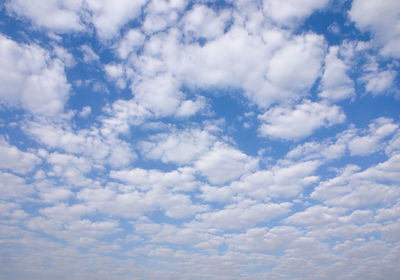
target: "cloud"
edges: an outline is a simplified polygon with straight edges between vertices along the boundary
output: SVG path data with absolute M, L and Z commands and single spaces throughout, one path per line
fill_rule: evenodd
M 318 1 L 232 0 L 220 1 L 150 0 L 146 1 L 108 0 L 45 0 L 35 4 L 17 0 L 7 0 L 0 10 L 2 18 L 0 41 L 0 232 L 1 251 L 0 278 L 61 279 L 107 279 L 130 280 L 132 274 L 141 279 L 347 279 L 398 278 L 400 202 L 400 134 L 397 107 L 397 5 L 391 0 L 384 4 L 376 1 Z
M 35 115 L 54 116 L 63 112 L 64 106 L 68 98 L 70 87 L 65 75 L 63 63 L 58 59 L 51 59 L 51 53 L 34 44 L 27 45 L 18 43 L 0 35 L 0 59 L 2 62 L 0 68 L 0 102 L 16 107 L 21 107 Z
M 254 199 L 263 201 L 267 201 L 272 197 L 293 197 L 300 193 L 304 187 L 309 185 L 318 181 L 318 176 L 312 176 L 321 163 L 315 159 L 315 161 L 308 161 L 296 163 L 291 162 L 284 164 L 278 164 L 272 167 L 268 170 L 259 170 L 250 174 L 243 176 L 240 181 L 236 181 L 231 184 L 231 187 L 238 193 L 247 194 Z
M 7 199 L 25 199 L 29 196 L 34 194 L 34 188 L 30 185 L 28 185 L 24 179 L 18 176 L 8 173 L 0 171 L 0 191 L 2 195 L 2 198 Z
M 176 0 L 172 1 L 166 0 L 152 0 L 146 7 L 146 12 L 145 10 L 146 17 L 143 23 L 143 28 L 146 33 L 151 33 L 163 30 L 172 25 L 177 21 L 179 17 L 179 13 L 183 11 L 188 3 L 187 1 L 181 0 Z
M 396 71 L 390 70 L 384 70 L 386 71 L 368 73 L 364 77 L 363 75 L 363 80 L 367 82 L 365 87 L 367 91 L 372 93 L 374 95 L 380 94 L 386 92 L 390 89 L 391 90 L 393 90 L 392 86 L 394 82 L 397 75 Z
M 114 167 L 120 167 L 128 164 L 136 159 L 136 155 L 129 144 L 122 140 L 117 138 L 113 131 L 108 129 L 107 124 L 111 126 L 113 123 L 106 123 L 105 127 L 100 129 L 95 127 L 74 131 L 70 123 L 59 124 L 46 122 L 33 122 L 24 123 L 23 129 L 27 135 L 50 148 L 54 149 L 57 148 L 74 155 L 83 155 L 89 159 L 94 163 L 97 168 L 99 164 L 108 164 Z M 114 125 L 112 129 L 118 129 Z
M 6 6 L 9 11 L 30 20 L 37 26 L 59 33 L 67 33 L 77 31 L 88 31 L 88 25 L 93 24 L 100 39 L 109 39 L 113 37 L 118 37 L 120 28 L 127 23 L 140 15 L 142 6 L 145 4 L 145 0 L 134 1 L 118 0 L 114 1 L 106 0 L 97 1 L 89 0 L 79 0 L 75 1 L 63 0 L 49 0 L 41 1 L 39 5 L 35 5 L 31 3 L 27 3 L 22 0 L 10 0 Z
M 269 203 L 255 203 L 249 200 L 250 201 L 241 201 L 240 203 L 236 204 L 227 205 L 224 209 L 211 212 L 202 213 L 197 215 L 195 219 L 199 220 L 209 226 L 221 229 L 241 229 L 251 227 L 263 222 L 285 215 L 290 212 L 291 203 L 283 203 L 279 204 Z
M 99 1 L 87 0 L 87 5 L 90 15 L 90 19 L 96 29 L 98 36 L 102 39 L 108 39 L 119 35 L 119 31 L 121 27 L 141 14 L 141 9 L 145 2 L 144 0 L 133 1 L 121 0 L 103 0 Z
M 208 180 L 211 184 L 223 184 L 238 178 L 247 172 L 257 168 L 257 159 L 251 157 L 233 148 L 223 144 L 217 143 L 211 150 L 203 155 L 195 164 L 195 168 L 199 170 Z
M 81 50 L 83 54 L 83 58 L 84 62 L 89 63 L 94 61 L 98 61 L 99 60 L 99 56 L 95 53 L 89 45 L 82 45 L 81 48 Z
M 0 154 L 2 155 L 0 161 L 0 168 L 4 169 L 8 169 L 16 173 L 25 174 L 33 170 L 41 161 L 34 153 L 20 151 L 16 146 L 11 145 L 5 140 L 0 138 Z
M 184 34 L 190 38 L 197 39 L 203 38 L 207 40 L 211 40 L 221 36 L 224 32 L 230 18 L 230 14 L 228 10 L 224 10 L 224 11 L 220 13 L 216 13 L 214 10 L 202 5 L 197 5 L 188 12 L 182 20 L 183 24 L 183 30 Z
M 329 52 L 325 60 L 324 72 L 320 86 L 321 90 L 320 96 L 329 100 L 335 101 L 339 101 L 350 97 L 354 97 L 355 93 L 353 81 L 348 77 L 347 73 L 349 70 L 345 63 L 338 57 L 339 47 L 330 47 Z
M 335 209 L 322 206 L 318 205 L 311 207 L 307 208 L 304 212 L 298 212 L 284 220 L 290 224 L 295 224 L 304 226 L 308 226 L 323 225 L 334 222 L 338 220 L 338 214 L 343 211 L 339 209 Z
M 293 227 L 285 226 L 278 226 L 270 229 L 264 228 L 250 228 L 244 233 L 230 236 L 227 241 L 228 245 L 233 249 L 240 251 L 253 252 L 268 253 L 272 253 L 276 252 L 281 251 L 288 247 L 292 241 L 296 239 L 300 235 L 297 229 Z
M 33 21 L 36 25 L 50 29 L 59 32 L 64 32 L 81 31 L 85 28 L 79 13 L 83 3 L 83 0 L 74 1 L 52 0 L 45 0 L 38 3 L 29 2 L 22 0 L 12 0 L 7 3 L 7 8 L 11 11 L 23 17 L 25 17 Z
M 388 204 L 395 202 L 399 192 L 395 185 L 388 183 L 397 181 L 399 177 L 396 173 L 399 167 L 399 155 L 394 155 L 385 162 L 379 164 L 371 167 L 363 171 L 357 166 L 351 165 L 342 170 L 336 177 L 322 182 L 314 190 L 310 196 L 321 201 L 328 205 L 344 207 L 355 209 L 361 207 L 371 206 L 383 203 Z
M 209 150 L 217 140 L 217 138 L 214 132 L 217 128 L 213 126 L 209 126 L 202 129 L 196 128 L 179 131 L 173 131 L 166 133 L 162 133 L 151 136 L 148 140 L 140 143 L 141 152 L 146 157 L 153 160 L 160 160 L 163 162 L 171 162 L 179 164 L 189 164 L 200 157 L 203 154 Z
M 326 7 L 330 0 L 317 1 L 319 0 L 309 0 L 300 2 L 293 0 L 283 2 L 278 0 L 264 0 L 263 5 L 264 13 L 270 18 L 277 23 L 281 25 L 288 26 L 292 25 L 297 24 L 309 16 L 315 11 Z
M 303 103 L 296 105 L 294 109 L 279 107 L 275 107 L 258 117 L 263 122 L 259 130 L 261 135 L 290 140 L 300 139 L 310 135 L 317 129 L 324 127 L 329 127 L 333 125 L 343 123 L 346 117 L 339 107 L 332 105 L 307 101 Z
M 400 38 L 400 33 L 397 27 L 398 21 L 398 14 L 400 10 L 400 5 L 398 1 L 394 0 L 389 0 L 384 3 L 378 0 L 370 0 L 364 1 L 358 0 L 354 0 L 349 14 L 350 19 L 355 22 L 357 27 L 364 31 L 370 31 L 372 34 L 372 40 L 380 49 L 380 53 L 385 56 L 400 57 L 400 52 L 398 46 Z
M 145 36 L 144 35 L 140 30 L 136 29 L 130 29 L 129 31 L 125 33 L 123 37 L 119 42 L 117 46 L 116 51 L 120 59 L 126 59 L 130 53 L 135 53 L 136 50 L 142 46 L 145 40 Z
M 375 120 L 369 125 L 368 134 L 364 136 L 356 136 L 350 140 L 349 144 L 349 150 L 352 155 L 367 155 L 378 151 L 381 147 L 382 140 L 394 133 L 398 129 L 398 125 L 393 123 L 392 120 L 385 118 L 380 118 Z

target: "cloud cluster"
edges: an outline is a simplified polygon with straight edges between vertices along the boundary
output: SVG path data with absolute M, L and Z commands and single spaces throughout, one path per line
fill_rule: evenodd
M 397 1 L 353 0 L 348 3 L 325 0 L 254 0 L 220 1 L 146 0 L 45 0 L 41 1 L 7 0 L 0 7 L 0 243 L 0 278 L 11 279 L 246 279 L 397 279 L 400 272 L 397 264 L 400 254 L 400 122 L 398 113 L 399 29 L 399 5 Z

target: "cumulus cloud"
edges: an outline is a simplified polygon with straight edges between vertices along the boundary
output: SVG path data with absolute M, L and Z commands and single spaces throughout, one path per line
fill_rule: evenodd
M 313 102 L 306 101 L 306 102 L 296 105 L 293 109 L 281 107 L 274 107 L 259 117 L 262 122 L 260 129 L 261 135 L 285 139 L 300 139 L 310 135 L 317 129 L 324 127 L 329 127 L 333 125 L 343 123 L 346 117 L 340 108 L 336 106 Z
M 212 132 L 218 128 L 210 126 L 202 130 L 197 128 L 189 129 L 182 131 L 174 131 L 167 133 L 162 133 L 151 136 L 149 140 L 143 141 L 140 145 L 142 153 L 148 158 L 155 160 L 160 160 L 163 162 L 172 162 L 180 164 L 189 164 L 196 159 L 209 150 L 213 144 L 217 141 L 217 136 Z
M 223 144 L 217 143 L 210 151 L 206 153 L 195 163 L 195 167 L 200 171 L 202 175 L 206 176 L 209 182 L 213 184 L 222 184 L 233 180 L 241 176 L 247 172 L 257 168 L 257 159 L 251 157 L 233 148 Z
M 1 103 L 17 107 L 21 107 L 36 115 L 54 116 L 63 112 L 64 106 L 68 98 L 70 87 L 65 75 L 63 63 L 58 59 L 51 58 L 51 53 L 34 44 L 20 44 L 0 34 L 0 61 L 2 62 L 0 68 L 0 98 Z
M 352 80 L 348 76 L 346 72 L 349 70 L 345 63 L 338 57 L 338 47 L 331 47 L 327 56 L 325 60 L 325 67 L 324 72 L 320 86 L 321 90 L 320 96 L 330 100 L 337 101 L 352 97 L 355 95 L 354 84 Z
M 398 124 L 393 123 L 392 120 L 385 118 L 380 118 L 375 120 L 369 125 L 368 134 L 361 136 L 356 136 L 348 142 L 350 153 L 353 155 L 367 155 L 378 151 L 381 147 L 382 140 L 394 133 L 398 128 Z
M 4 139 L 0 139 L 0 154 L 2 155 L 0 161 L 0 168 L 12 170 L 14 172 L 18 173 L 25 174 L 33 170 L 41 161 L 34 153 L 26 152 L 20 150 L 15 146 L 11 145 Z
M 65 0 L 51 0 L 41 1 L 39 6 L 22 0 L 12 0 L 7 3 L 8 10 L 24 18 L 31 20 L 35 25 L 60 33 L 88 30 L 88 23 L 93 24 L 100 39 L 107 39 L 118 36 L 120 28 L 131 20 L 137 18 L 141 13 L 141 9 L 145 2 L 144 0 L 130 2 L 132 1 L 118 0 L 114 1 L 104 0 L 100 1 L 84 0 L 73 1 Z
M 22 0 L 13 0 L 7 2 L 7 8 L 21 16 L 29 19 L 39 26 L 51 29 L 60 32 L 65 32 L 80 31 L 84 29 L 84 26 L 81 20 L 79 13 L 83 3 L 81 0 L 76 1 L 50 0 L 40 1 L 40 4 Z
M 236 205 L 235 204 L 229 205 L 223 209 L 212 212 L 209 212 L 197 215 L 195 218 L 210 226 L 222 229 L 241 229 L 257 225 L 258 224 L 284 215 L 290 212 L 291 204 L 287 203 L 276 204 L 272 203 L 255 203 L 252 201 L 243 201 Z
M 315 11 L 326 7 L 330 0 L 317 1 L 319 0 L 308 0 L 299 2 L 294 0 L 284 1 L 284 2 L 277 0 L 264 0 L 263 5 L 264 13 L 270 17 L 271 19 L 279 24 L 289 26 L 300 22 L 309 16 Z
M 400 199 L 400 134 L 395 95 L 398 91 L 398 4 L 391 0 L 383 4 L 378 1 L 324 1 L 229 0 L 223 1 L 147 0 L 44 0 L 39 3 L 19 0 L 7 0 L 1 5 L 0 68 L 0 231 L 1 252 L 0 278 L 63 279 L 130 279 L 132 274 L 141 279 L 343 279 L 398 278 Z
M 360 167 L 354 165 L 350 165 L 345 168 L 335 177 L 326 181 L 321 182 L 311 195 L 312 198 L 324 201 L 325 204 L 336 206 L 347 207 L 352 209 L 356 208 L 384 203 L 394 203 L 399 192 L 395 186 L 385 182 L 395 182 L 400 178 L 396 173 L 399 167 L 399 155 L 395 155 L 384 162 L 360 172 Z
M 354 0 L 351 9 L 349 12 L 350 19 L 354 21 L 361 30 L 369 31 L 372 33 L 373 41 L 380 49 L 380 53 L 385 56 L 400 57 L 400 52 L 398 46 L 400 38 L 400 33 L 397 27 L 398 25 L 398 14 L 400 10 L 400 5 L 398 1 L 392 0 L 383 2 L 376 0 L 366 0 L 368 1 Z

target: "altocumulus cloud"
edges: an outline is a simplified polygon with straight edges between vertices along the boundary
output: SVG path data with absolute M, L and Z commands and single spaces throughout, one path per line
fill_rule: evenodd
M 4 0 L 0 7 L 0 279 L 299 279 L 398 279 L 400 248 L 400 124 L 399 113 L 400 1 L 352 0 L 348 1 L 310 0 L 197 0 L 100 0 Z

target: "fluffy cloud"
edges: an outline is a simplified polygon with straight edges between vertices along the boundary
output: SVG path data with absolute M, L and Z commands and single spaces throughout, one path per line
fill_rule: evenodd
M 11 145 L 3 139 L 0 138 L 0 153 L 2 156 L 0 160 L 0 168 L 12 170 L 14 172 L 18 173 L 25 174 L 33 170 L 37 164 L 39 164 L 41 160 L 34 154 L 28 152 L 24 152 L 20 150 L 15 146 Z
M 326 7 L 330 0 L 317 1 L 319 0 L 308 0 L 299 2 L 299 1 L 292 0 L 284 1 L 284 2 L 277 0 L 264 0 L 263 5 L 264 13 L 274 21 L 282 25 L 288 26 L 298 23 L 312 14 L 316 10 Z
M 249 229 L 244 233 L 230 236 L 227 241 L 230 247 L 236 250 L 243 251 L 247 251 L 265 253 L 272 253 L 286 249 L 295 238 L 299 236 L 299 232 L 296 228 L 287 226 L 279 226 L 270 229 L 264 228 L 253 228 Z
M 398 279 L 400 201 L 400 136 L 396 98 L 397 88 L 398 53 L 397 5 L 391 0 L 384 4 L 373 1 L 324 1 L 228 0 L 224 1 L 146 0 L 44 0 L 36 4 L 20 0 L 6 0 L 0 11 L 2 20 L 0 42 L 0 242 L 3 246 L 0 252 L 0 278 L 63 279 L 130 279 L 132 274 L 141 279 L 348 279 Z M 347 17 L 356 24 L 343 21 Z
M 63 63 L 58 59 L 51 58 L 51 53 L 34 44 L 28 45 L 18 43 L 0 35 L 0 59 L 1 63 L 0 70 L 0 99 L 1 103 L 17 107 L 21 107 L 36 115 L 54 116 L 62 112 L 68 97 L 70 87 L 65 76 Z
M 257 160 L 233 148 L 226 145 L 217 143 L 209 152 L 205 154 L 195 163 L 195 167 L 200 171 L 202 175 L 206 176 L 210 183 L 215 184 L 222 184 L 235 179 L 241 176 L 247 172 L 257 168 Z
M 199 38 L 204 38 L 210 40 L 217 38 L 223 34 L 231 14 L 226 10 L 221 13 L 217 14 L 214 10 L 202 5 L 197 5 L 190 10 L 185 16 L 183 20 L 183 30 L 185 34 L 190 38 L 192 37 L 196 39 Z
M 26 17 L 39 26 L 51 29 L 60 32 L 82 31 L 84 27 L 79 14 L 79 11 L 82 6 L 83 2 L 82 0 L 75 1 L 51 0 L 40 1 L 40 3 L 36 4 L 32 2 L 21 0 L 13 0 L 7 2 L 7 8 L 21 16 Z
M 33 186 L 27 184 L 25 180 L 22 178 L 18 176 L 8 173 L 0 171 L 0 191 L 4 199 L 24 199 L 33 194 L 34 190 Z
M 368 134 L 364 136 L 356 136 L 348 143 L 350 151 L 352 155 L 367 155 L 375 152 L 381 148 L 381 144 L 382 140 L 392 134 L 398 129 L 398 125 L 393 123 L 392 120 L 385 118 L 380 118 L 375 120 L 369 125 Z
M 396 173 L 399 167 L 399 155 L 394 155 L 386 161 L 363 171 L 359 171 L 359 167 L 354 165 L 348 166 L 336 177 L 322 182 L 315 189 L 311 195 L 311 197 L 322 201 L 326 204 L 334 206 L 348 207 L 352 209 L 365 206 L 371 206 L 383 203 L 394 203 L 399 193 L 395 183 L 400 178 Z M 386 182 L 393 182 L 394 184 L 384 183 Z
M 352 81 L 348 76 L 346 72 L 349 70 L 343 61 L 338 58 L 338 47 L 331 47 L 327 56 L 325 60 L 325 67 L 324 72 L 320 86 L 321 90 L 320 96 L 327 99 L 335 101 L 341 100 L 350 97 L 354 96 L 355 92 L 354 89 L 354 85 Z
M 267 201 L 272 197 L 291 197 L 295 196 L 301 192 L 303 187 L 307 186 L 317 181 L 318 177 L 312 175 L 321 163 L 316 160 L 314 161 L 308 161 L 296 163 L 282 164 L 283 165 L 278 164 L 267 170 L 260 170 L 242 177 L 240 181 L 231 183 L 232 188 L 239 193 L 245 193 L 251 196 L 252 198 L 263 201 Z
M 366 83 L 365 87 L 367 91 L 373 93 L 371 94 L 375 95 L 387 92 L 392 85 L 393 85 L 395 78 L 397 75 L 396 71 L 390 70 L 384 70 L 386 71 L 381 71 L 379 72 L 375 71 L 368 73 L 364 76 L 363 75 L 363 80 L 367 82 Z
M 221 229 L 241 229 L 250 227 L 284 215 L 290 212 L 291 203 L 283 203 L 279 204 L 269 203 L 254 203 L 254 201 L 246 201 L 246 200 L 236 204 L 227 205 L 224 209 L 206 213 L 198 214 L 196 218 L 209 226 Z
M 142 152 L 147 158 L 155 160 L 159 159 L 163 162 L 172 162 L 180 164 L 188 164 L 199 157 L 201 155 L 208 151 L 217 140 L 215 133 L 219 128 L 210 125 L 203 129 L 195 128 L 182 131 L 172 131 L 168 133 L 162 133 L 151 136 L 148 141 L 143 141 L 140 146 Z
M 360 29 L 372 32 L 374 43 L 380 47 L 381 54 L 387 56 L 400 57 L 400 52 L 398 47 L 400 38 L 400 33 L 397 27 L 398 23 L 398 14 L 400 10 L 400 5 L 398 1 L 392 0 L 382 2 L 378 0 L 369 0 L 365 1 L 359 0 L 354 0 L 349 14 L 350 17 Z
M 132 150 L 128 143 L 116 137 L 115 133 L 109 130 L 107 126 L 101 129 L 94 127 L 90 129 L 82 129 L 75 132 L 69 123 L 64 123 L 59 124 L 44 122 L 28 122 L 23 127 L 25 133 L 34 139 L 52 149 L 61 149 L 66 152 L 87 157 L 94 163 L 96 167 L 106 164 L 116 167 L 124 166 L 136 159 L 136 155 Z M 111 129 L 116 129 L 116 126 Z
M 87 23 L 93 24 L 96 29 L 98 36 L 102 39 L 108 39 L 117 35 L 120 28 L 131 20 L 137 18 L 141 13 L 141 9 L 145 2 L 144 0 L 137 1 L 115 0 L 117 1 L 104 0 L 100 1 L 84 0 L 71 1 L 69 0 L 49 0 L 41 1 L 39 6 L 22 0 L 10 0 L 7 4 L 8 10 L 22 17 L 27 18 L 38 26 L 60 33 L 76 31 L 83 31 L 88 29 Z
M 345 116 L 339 107 L 320 103 L 306 101 L 304 103 L 296 105 L 294 109 L 292 109 L 281 107 L 274 107 L 259 117 L 263 122 L 260 128 L 261 135 L 265 136 L 269 136 L 277 138 L 290 139 L 298 139 L 303 138 L 313 133 L 317 129 L 321 127 L 327 127 L 344 122 Z
M 98 34 L 100 38 L 107 39 L 114 36 L 119 33 L 120 28 L 131 20 L 137 18 L 141 13 L 141 9 L 145 2 L 144 0 L 133 1 L 121 0 L 105 0 L 99 1 L 87 0 L 86 3 L 89 10 L 90 15 L 90 19 L 95 27 Z

